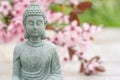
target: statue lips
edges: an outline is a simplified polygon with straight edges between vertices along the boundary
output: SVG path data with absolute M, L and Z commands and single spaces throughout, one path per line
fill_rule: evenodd
M 34 35 L 38 35 L 38 31 L 37 30 L 33 30 L 32 33 Z
M 39 32 L 35 29 L 31 31 L 34 33 L 38 33 Z
M 34 36 L 38 36 L 38 35 L 42 34 L 42 31 L 38 32 L 37 30 L 33 30 L 32 33 Z

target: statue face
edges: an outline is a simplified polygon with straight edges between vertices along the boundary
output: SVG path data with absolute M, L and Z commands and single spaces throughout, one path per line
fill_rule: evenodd
M 28 16 L 26 19 L 26 24 L 25 28 L 27 33 L 30 37 L 38 37 L 43 34 L 41 33 L 44 33 L 45 29 L 44 20 L 42 16 Z

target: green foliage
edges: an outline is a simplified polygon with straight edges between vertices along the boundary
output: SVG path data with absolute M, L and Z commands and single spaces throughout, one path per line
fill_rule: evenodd
M 62 4 L 52 4 L 51 6 L 50 4 L 50 9 L 56 12 L 61 12 L 65 14 L 69 14 L 71 10 L 70 6 Z
M 8 0 L 10 4 L 11 2 L 12 4 L 13 0 Z
M 97 25 L 102 24 L 107 27 L 114 27 L 112 26 L 116 27 L 120 27 L 120 21 L 119 23 L 120 19 L 120 15 L 119 17 L 120 13 L 120 9 L 119 11 L 120 7 L 120 0 L 89 0 L 92 1 L 93 5 L 93 6 L 90 10 L 86 11 L 82 14 L 79 15 L 79 16 L 81 23 L 86 22 L 90 22 Z

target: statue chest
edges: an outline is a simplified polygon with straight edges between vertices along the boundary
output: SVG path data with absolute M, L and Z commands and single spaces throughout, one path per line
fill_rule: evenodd
M 32 47 L 26 47 L 22 52 L 20 56 L 20 58 L 21 64 L 24 69 L 28 71 L 36 71 L 40 69 L 40 68 L 43 69 L 44 68 L 51 63 L 51 54 L 49 50 L 50 49 L 46 49 L 43 47 L 36 47 L 38 48 L 34 47 L 36 48 Z

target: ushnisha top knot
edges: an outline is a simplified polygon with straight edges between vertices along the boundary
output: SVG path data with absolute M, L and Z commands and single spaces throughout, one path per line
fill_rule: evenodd
M 43 17 L 45 21 L 44 20 L 46 26 L 47 20 L 46 22 L 46 17 L 44 12 L 41 8 L 38 3 L 34 2 L 32 2 L 27 8 L 24 12 L 23 15 L 23 22 L 25 26 L 26 24 L 26 18 L 29 16 L 40 16 L 38 15 L 42 16 L 43 16 Z

